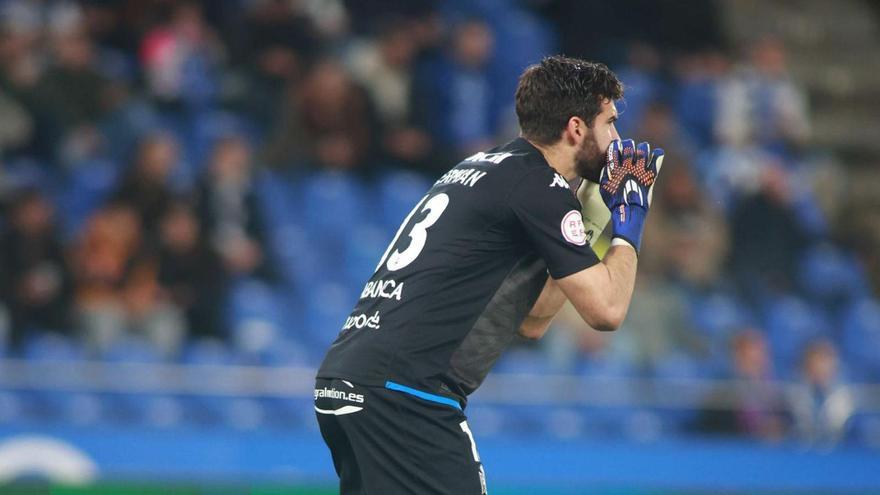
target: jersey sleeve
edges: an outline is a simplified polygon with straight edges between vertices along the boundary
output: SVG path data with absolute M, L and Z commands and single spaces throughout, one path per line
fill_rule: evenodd
M 508 202 L 513 214 L 525 233 L 528 241 L 535 250 L 544 260 L 552 277 L 559 279 L 594 265 L 600 261 L 589 244 L 582 217 L 580 204 L 564 179 L 550 168 L 531 171 L 523 176 L 511 191 Z

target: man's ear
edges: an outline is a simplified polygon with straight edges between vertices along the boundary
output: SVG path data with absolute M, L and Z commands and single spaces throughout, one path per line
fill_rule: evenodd
M 585 122 L 580 117 L 573 116 L 568 121 L 565 133 L 569 144 L 574 145 L 579 144 L 586 136 L 587 127 Z

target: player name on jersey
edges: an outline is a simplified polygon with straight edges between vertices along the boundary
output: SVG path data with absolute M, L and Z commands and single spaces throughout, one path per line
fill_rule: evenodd
M 467 169 L 455 169 L 451 170 L 442 176 L 435 184 L 461 184 L 468 187 L 472 187 L 482 178 L 488 173 L 484 171 L 480 171 L 476 169 L 469 168 Z

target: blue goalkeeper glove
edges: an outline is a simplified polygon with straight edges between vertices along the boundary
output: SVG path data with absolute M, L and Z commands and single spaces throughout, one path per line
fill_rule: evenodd
M 607 151 L 606 165 L 601 172 L 600 178 L 601 196 L 611 212 L 612 238 L 619 238 L 630 244 L 639 251 L 644 224 L 651 203 L 654 183 L 662 165 L 664 154 L 663 150 L 658 148 L 652 152 L 648 143 L 642 142 L 636 147 L 633 140 L 614 140 Z

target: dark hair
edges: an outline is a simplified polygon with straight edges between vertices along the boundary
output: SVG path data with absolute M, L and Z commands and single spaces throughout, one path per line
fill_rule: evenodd
M 520 77 L 515 96 L 516 112 L 523 135 L 542 144 L 551 144 L 558 140 L 569 119 L 574 116 L 580 117 L 590 126 L 601 110 L 601 104 L 606 99 L 617 100 L 623 97 L 623 86 L 616 76 L 606 65 L 558 55 L 544 58 L 539 64 L 529 66 Z

